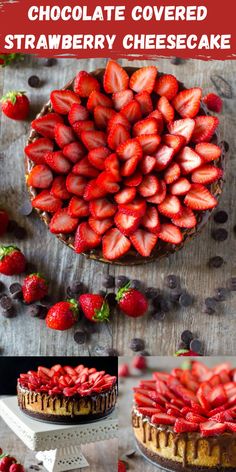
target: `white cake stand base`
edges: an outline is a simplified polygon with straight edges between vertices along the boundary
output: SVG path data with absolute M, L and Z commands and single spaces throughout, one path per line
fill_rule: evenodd
M 17 397 L 7 397 L 0 400 L 0 416 L 13 431 L 25 444 L 30 449 L 37 452 L 36 458 L 43 462 L 44 467 L 50 472 L 56 472 L 67 471 L 73 469 L 79 469 L 90 465 L 82 454 L 81 444 L 87 444 L 114 438 L 118 438 L 118 422 L 116 410 L 106 418 L 95 422 L 78 425 L 61 425 L 37 421 L 24 414 L 19 408 L 17 402 Z

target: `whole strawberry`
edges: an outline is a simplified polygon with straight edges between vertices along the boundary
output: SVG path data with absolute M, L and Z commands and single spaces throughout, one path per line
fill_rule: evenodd
M 186 357 L 193 356 L 199 356 L 199 354 L 191 350 L 185 349 L 182 349 L 178 350 L 175 354 L 176 357 L 180 357 L 182 356 Z
M 0 463 L 0 471 L 3 472 L 9 472 L 9 470 L 12 464 L 16 463 L 16 459 L 10 456 L 5 456 L 1 458 Z
M 49 310 L 46 317 L 46 323 L 47 327 L 56 330 L 66 330 L 72 327 L 78 320 L 79 309 L 77 300 L 71 299 L 66 301 L 59 302 L 52 306 Z
M 24 279 L 22 287 L 23 297 L 23 298 L 26 303 L 31 303 L 35 301 L 38 301 L 45 297 L 48 293 L 48 284 L 46 280 L 41 274 L 37 273 L 34 273 L 29 275 Z
M 134 289 L 130 287 L 130 282 L 124 286 L 124 287 L 120 288 L 117 294 L 116 299 L 118 303 L 120 310 L 128 316 L 136 318 L 142 316 L 147 312 L 148 308 L 148 301 L 146 297 L 138 290 Z
M 127 468 L 126 470 L 126 466 L 124 462 L 120 460 L 118 460 L 118 472 L 126 472 Z
M 25 472 L 25 471 L 24 467 L 20 464 L 19 463 L 15 463 L 11 465 L 9 471 L 10 472 Z
M 118 373 L 118 377 L 128 377 L 130 374 L 129 368 L 128 364 L 122 364 L 119 366 Z
M 223 103 L 221 97 L 214 93 L 209 93 L 209 94 L 204 97 L 203 96 L 203 101 L 209 110 L 214 112 L 219 113 L 222 111 Z
M 146 369 L 147 368 L 147 364 L 146 357 L 139 355 L 138 355 L 133 358 L 132 365 L 134 368 L 142 371 Z
M 0 66 L 4 67 L 7 66 L 13 62 L 18 59 L 20 59 L 22 60 L 24 56 L 23 55 L 23 54 L 18 53 L 14 53 L 8 54 L 0 53 Z
M 2 110 L 5 115 L 9 118 L 13 119 L 14 120 L 24 120 L 28 117 L 29 113 L 30 106 L 29 101 L 27 97 L 24 92 L 15 91 L 11 91 L 6 94 L 6 95 L 2 97 L 1 101 L 2 105 Z
M 104 297 L 98 294 L 84 294 L 79 297 L 79 302 L 82 310 L 86 318 L 94 322 L 101 322 L 109 320 L 109 315 L 110 313 L 109 306 Z
M 24 272 L 26 265 L 26 260 L 24 254 L 17 247 L 13 246 L 2 246 L 4 245 L 0 246 L 0 273 L 8 276 L 20 274 Z
M 7 230 L 8 225 L 9 221 L 9 217 L 7 212 L 4 209 L 0 209 L 0 236 L 4 235 Z

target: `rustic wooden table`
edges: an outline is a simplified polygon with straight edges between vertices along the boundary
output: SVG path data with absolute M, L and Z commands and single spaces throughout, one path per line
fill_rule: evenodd
M 119 394 L 119 457 L 128 462 L 130 472 L 141 472 L 145 469 L 145 472 L 162 472 L 162 469 L 151 464 L 143 458 L 143 456 L 137 451 L 131 425 L 131 413 L 133 398 L 133 393 L 132 388 L 138 385 L 140 376 L 133 372 L 132 377 L 122 379 L 120 383 Z M 173 368 L 181 366 L 183 360 L 169 357 L 148 357 L 148 363 L 149 371 L 141 377 L 144 378 L 151 379 L 152 371 L 158 370 L 168 371 Z M 222 357 L 203 358 L 204 363 L 211 367 L 222 362 L 230 362 L 232 366 L 236 366 L 236 357 L 228 357 L 226 358 Z M 120 365 L 124 363 L 129 363 L 130 359 L 122 356 L 119 360 Z M 127 452 L 130 453 L 134 452 L 136 451 L 134 455 L 127 458 L 125 456 Z
M 93 334 L 86 345 L 78 346 L 73 339 L 73 329 L 63 333 L 47 330 L 43 322 L 28 316 L 24 307 L 18 308 L 18 316 L 14 319 L 8 320 L 1 317 L 0 324 L 0 345 L 5 355 L 90 355 L 96 355 L 102 352 L 103 347 L 116 347 L 120 354 L 129 354 L 129 340 L 136 336 L 145 338 L 147 349 L 150 353 L 172 355 L 176 349 L 181 333 L 184 329 L 192 329 L 204 343 L 206 354 L 233 354 L 236 340 L 235 318 L 236 314 L 236 295 L 229 297 L 227 302 L 219 304 L 218 314 L 210 317 L 202 312 L 202 301 L 209 296 L 213 296 L 215 288 L 225 286 L 227 278 L 236 273 L 235 244 L 235 235 L 232 230 L 236 222 L 235 191 L 236 169 L 234 156 L 236 144 L 236 100 L 235 95 L 233 99 L 225 100 L 223 112 L 221 116 L 221 136 L 231 144 L 224 192 L 219 208 L 228 210 L 229 216 L 228 227 L 229 237 L 226 242 L 218 243 L 211 238 L 211 231 L 215 226 L 213 218 L 202 233 L 183 250 L 168 259 L 144 266 L 128 267 L 113 266 L 87 260 L 82 256 L 76 255 L 47 231 L 43 223 L 34 215 L 27 218 L 20 216 L 19 210 L 26 195 L 26 189 L 24 175 L 23 150 L 29 130 L 29 122 L 14 122 L 1 115 L 1 142 L 0 147 L 1 167 L 0 204 L 10 212 L 11 217 L 27 229 L 28 237 L 23 241 L 16 241 L 9 236 L 3 240 L 7 243 L 17 243 L 23 250 L 30 261 L 36 264 L 38 270 L 46 275 L 50 281 L 50 288 L 55 299 L 64 296 L 65 288 L 72 280 L 78 277 L 94 292 L 102 288 L 102 279 L 107 273 L 141 279 L 146 285 L 163 288 L 164 276 L 172 273 L 180 275 L 182 286 L 195 295 L 195 303 L 191 308 L 170 312 L 164 322 L 154 322 L 148 315 L 138 320 L 126 318 L 120 314 L 115 314 L 111 322 L 98 328 L 98 332 Z M 28 56 L 22 64 L 0 70 L 0 94 L 12 89 L 26 90 L 30 98 L 32 106 L 31 120 L 47 100 L 52 89 L 60 88 L 81 69 L 92 70 L 105 65 L 106 59 L 73 60 L 68 59 L 58 60 L 57 64 L 50 68 L 45 66 L 45 60 Z M 190 60 L 180 65 L 174 65 L 166 58 L 154 62 L 162 71 L 173 73 L 188 86 L 202 86 L 204 93 L 215 90 L 210 78 L 211 74 L 219 74 L 229 81 L 235 92 L 236 61 L 205 61 Z M 207 265 L 209 257 L 217 255 L 223 256 L 226 264 L 220 269 L 209 269 Z M 28 78 L 33 74 L 39 75 L 43 85 L 38 89 L 33 89 L 28 86 Z M 136 61 L 129 65 L 142 66 L 144 62 Z M 128 65 L 128 60 L 122 60 L 124 65 Z M 12 280 L 6 279 L 8 285 Z
M 73 469 L 78 471 L 97 472 L 103 471 L 104 472 L 116 471 L 117 457 L 117 439 L 112 439 L 82 446 L 82 451 L 89 463 L 89 467 L 81 469 Z M 46 472 L 46 469 L 42 466 L 38 466 L 39 461 L 35 457 L 35 453 L 27 448 L 24 444 L 9 428 L 0 417 L 0 446 L 4 452 L 17 457 L 18 462 L 23 464 L 27 472 L 34 472 L 34 470 L 38 470 L 38 472 Z M 38 467 L 38 469 L 33 469 L 32 465 Z

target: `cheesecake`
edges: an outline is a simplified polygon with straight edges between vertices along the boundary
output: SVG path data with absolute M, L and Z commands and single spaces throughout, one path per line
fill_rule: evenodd
M 17 382 L 17 395 L 19 408 L 26 414 L 38 420 L 65 424 L 90 422 L 104 418 L 114 410 L 117 398 L 117 378 L 108 374 L 104 371 L 98 371 L 94 368 L 88 368 L 82 365 L 75 367 L 56 365 L 49 369 L 41 366 L 35 371 L 31 371 L 21 374 Z
M 139 386 L 134 388 L 134 403 L 132 411 L 132 425 L 135 438 L 139 449 L 145 457 L 153 463 L 168 470 L 175 471 L 208 472 L 232 472 L 236 470 L 236 369 L 232 369 L 228 364 L 219 365 L 211 369 L 198 361 L 194 361 L 189 369 L 185 370 L 179 369 L 173 369 L 171 373 L 157 372 L 153 373 L 153 378 L 149 380 L 141 380 Z

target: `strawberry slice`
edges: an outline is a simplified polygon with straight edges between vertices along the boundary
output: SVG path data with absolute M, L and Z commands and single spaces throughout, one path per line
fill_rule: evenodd
M 186 195 L 188 191 L 189 191 L 191 187 L 191 183 L 186 179 L 188 178 L 180 177 L 178 180 L 169 186 L 169 192 L 173 195 L 179 196 L 184 195 Z
M 134 202 L 122 204 L 118 207 L 121 212 L 127 214 L 125 215 L 130 215 L 135 217 L 139 217 L 141 218 L 145 215 L 146 209 L 146 202 L 145 200 L 140 198 L 136 198 L 136 199 L 132 201 Z
M 50 231 L 55 234 L 67 234 L 71 233 L 75 231 L 78 225 L 78 218 L 74 218 L 69 215 L 68 212 L 68 208 L 63 208 L 59 210 L 53 215 L 53 216 L 50 222 L 49 227 Z
M 157 234 L 159 233 L 160 227 L 160 222 L 158 212 L 155 206 L 148 206 L 146 212 L 141 221 L 142 226 L 152 233 Z
M 119 177 L 119 161 L 118 157 L 116 153 L 113 153 L 106 157 L 105 162 L 105 170 L 112 173 L 117 179 L 117 180 L 121 179 Z
M 224 432 L 226 429 L 226 424 L 219 423 L 212 421 L 207 421 L 207 422 L 200 424 L 200 428 L 201 434 L 203 437 L 213 436 L 224 433 Z
M 142 159 L 140 166 L 141 172 L 145 175 L 151 173 L 154 169 L 156 164 L 156 160 L 154 156 L 149 155 L 145 155 Z
M 100 170 L 104 170 L 105 168 L 105 160 L 108 155 L 109 157 L 110 152 L 109 149 L 103 146 L 97 148 L 95 148 L 88 153 L 88 159 L 91 165 Z
M 82 120 L 75 122 L 73 125 L 73 129 L 76 134 L 77 135 L 79 139 L 81 139 L 81 135 L 82 131 L 91 131 L 95 130 L 95 126 L 93 121 L 89 120 Z
M 133 156 L 127 160 L 122 164 L 120 174 L 125 177 L 132 176 L 136 170 L 137 167 L 139 162 L 139 158 L 137 156 Z M 126 184 L 127 186 L 127 181 Z
M 94 112 L 94 118 L 96 126 L 99 129 L 106 130 L 108 125 L 109 120 L 117 113 L 111 108 L 105 107 L 101 105 L 99 105 L 95 107 Z
M 50 152 L 45 154 L 44 159 L 51 169 L 57 173 L 62 174 L 66 174 L 70 171 L 71 165 L 69 161 L 67 160 L 62 151 L 57 151 L 55 152 Z
M 172 103 L 175 109 L 179 114 L 182 118 L 192 118 L 196 116 L 199 111 L 201 102 L 202 92 L 201 88 L 196 87 L 194 88 L 188 89 L 180 91 L 175 97 L 172 101 Z
M 222 153 L 222 151 L 220 147 L 212 143 L 202 142 L 198 144 L 197 144 L 195 148 L 195 151 L 201 156 L 204 161 L 209 162 L 219 159 Z
M 171 195 L 167 195 L 165 199 L 162 203 L 158 205 L 158 211 L 163 215 L 167 217 L 172 218 L 181 215 L 182 209 L 180 201 L 176 196 Z
M 115 150 L 125 142 L 130 139 L 130 134 L 126 127 L 121 124 L 117 124 L 113 125 L 108 135 L 107 142 L 108 142 L 108 146 L 113 150 Z
M 174 425 L 177 419 L 176 418 L 176 417 L 163 413 L 160 413 L 153 415 L 151 419 L 151 423 L 156 424 Z
M 140 144 L 142 148 L 143 152 L 143 154 L 151 155 L 155 153 L 156 152 L 161 141 L 161 137 L 155 134 L 150 134 L 152 135 L 141 135 L 136 138 L 137 140 Z
M 103 82 L 103 86 L 106 93 L 113 93 L 120 92 L 124 90 L 128 89 L 129 79 L 129 77 L 126 71 L 119 64 L 114 61 L 110 60 L 107 64 L 104 75 Z
M 41 135 L 46 138 L 54 139 L 54 131 L 56 124 L 61 123 L 63 123 L 63 118 L 59 115 L 56 113 L 49 113 L 32 121 L 31 126 L 35 131 Z
M 126 236 L 130 236 L 132 234 L 136 231 L 138 227 L 140 222 L 140 218 L 129 215 L 127 215 L 119 211 L 116 214 L 114 219 L 116 227 L 118 228 L 120 232 Z
M 63 149 L 63 153 L 66 158 L 71 162 L 75 164 L 77 162 L 84 157 L 86 153 L 83 145 L 77 141 L 73 142 L 70 142 L 72 143 L 66 145 Z
M 196 183 L 200 183 L 205 185 L 209 184 L 218 180 L 222 177 L 223 173 L 224 172 L 220 169 L 212 165 L 205 164 L 205 165 L 200 166 L 198 169 L 193 172 L 191 178 L 192 182 Z
M 217 117 L 213 116 L 197 116 L 195 120 L 195 125 L 191 140 L 195 143 L 206 142 L 210 142 L 219 124 L 219 120 Z
M 164 174 L 164 179 L 167 184 L 171 184 L 177 180 L 179 178 L 181 174 L 181 170 L 179 164 L 175 162 L 172 162 L 165 171 Z
M 77 94 L 70 90 L 55 90 L 51 92 L 50 98 L 52 106 L 54 111 L 63 115 L 64 115 L 68 114 L 71 108 L 74 103 L 80 104 L 81 102 L 80 98 Z
M 114 260 L 119 258 L 126 254 L 130 249 L 131 245 L 131 244 L 128 238 L 123 235 L 117 228 L 113 228 L 109 230 L 108 230 L 103 238 L 102 243 L 103 255 L 105 259 L 110 260 Z
M 221 385 L 216 385 L 209 393 L 208 399 L 211 404 L 213 408 L 215 408 L 222 405 L 227 402 L 227 396 L 223 386 Z
M 93 231 L 93 230 L 87 222 L 82 222 L 78 227 L 75 236 L 75 252 L 78 253 L 92 249 L 98 246 L 101 242 L 101 237 Z
M 157 75 L 157 68 L 154 66 L 147 66 L 142 68 L 141 68 L 134 72 L 130 78 L 129 85 L 130 88 L 134 91 L 138 93 L 144 91 L 148 92 L 150 94 L 152 93 L 154 88 L 155 82 Z
M 75 124 L 75 122 L 79 121 L 88 120 L 89 118 L 89 113 L 87 109 L 83 106 L 81 104 L 75 103 L 74 103 L 71 108 L 68 114 L 68 120 L 71 126 Z
M 159 110 L 162 115 L 164 119 L 164 121 L 168 123 L 173 121 L 174 119 L 175 113 L 174 109 L 167 98 L 164 96 L 162 96 L 158 101 L 157 105 L 157 109 Z
M 135 95 L 135 100 L 137 100 L 140 105 L 141 109 L 142 115 L 145 116 L 149 115 L 153 110 L 153 105 L 152 101 L 151 96 L 147 91 L 143 91 Z
M 134 96 L 133 91 L 128 89 L 118 92 L 114 93 L 112 97 L 113 102 L 115 110 L 118 111 L 119 111 L 126 105 L 131 101 L 133 100 Z
M 52 183 L 53 179 L 53 175 L 49 167 L 45 165 L 41 164 L 43 165 L 37 165 L 33 167 L 31 171 L 27 177 L 27 185 L 30 186 L 37 188 L 44 189 L 49 188 Z
M 127 160 L 135 156 L 136 157 L 140 160 L 142 156 L 142 148 L 140 144 L 137 139 L 129 139 L 120 145 L 117 149 L 117 153 L 122 160 Z
M 107 192 L 103 189 L 98 187 L 96 179 L 91 179 L 87 184 L 84 190 L 83 199 L 84 197 L 85 201 L 90 201 L 94 199 L 100 198 L 105 196 Z
M 70 198 L 70 194 L 67 189 L 66 186 L 66 178 L 63 176 L 58 176 L 54 178 L 50 192 L 54 197 L 59 198 L 63 200 L 66 200 Z
M 40 138 L 27 145 L 24 150 L 26 155 L 36 164 L 43 164 L 45 163 L 44 159 L 44 155 L 48 152 L 52 152 L 54 147 L 54 142 L 47 138 Z
M 157 243 L 158 238 L 157 234 L 151 233 L 141 229 L 140 229 L 136 231 L 130 236 L 130 239 L 137 252 L 144 257 L 148 257 L 150 256 L 152 251 L 156 245 Z
M 183 418 L 177 418 L 173 429 L 175 433 L 194 432 L 199 430 L 199 424 L 197 423 L 192 422 L 184 420 Z
M 129 187 L 137 187 L 141 184 L 143 177 L 140 171 L 138 170 L 137 170 L 130 176 L 125 178 L 124 181 L 125 185 Z
M 164 144 L 161 144 L 158 149 L 155 155 L 156 160 L 156 164 L 155 167 L 157 171 L 160 171 L 165 169 L 168 165 L 172 159 L 174 155 L 174 150 Z
M 44 190 L 38 194 L 32 201 L 32 205 L 33 207 L 39 209 L 37 210 L 45 211 L 50 213 L 54 213 L 61 208 L 62 204 L 62 201 L 58 198 L 57 198 L 52 195 L 51 194 L 49 190 Z
M 158 192 L 159 188 L 159 182 L 156 176 L 151 174 L 147 174 L 143 179 L 141 184 L 139 185 L 138 190 L 141 196 L 146 197 L 150 197 L 154 195 Z
M 120 188 L 117 182 L 117 178 L 113 173 L 106 171 L 104 171 L 98 176 L 97 181 L 97 186 L 101 188 L 104 192 L 109 193 L 116 193 L 118 192 Z
M 129 122 L 133 124 L 140 120 L 142 117 L 142 113 L 140 104 L 134 99 L 122 108 L 120 112 Z
M 85 217 L 89 215 L 89 206 L 88 202 L 84 201 L 84 199 L 76 196 L 73 196 L 70 201 L 69 204 L 68 209 L 68 213 L 71 217 L 75 218 L 78 217 L 80 218 Z
M 150 117 L 143 120 L 136 122 L 133 127 L 133 134 L 134 136 L 149 135 L 157 135 L 158 133 L 158 123 L 156 119 L 154 118 L 150 118 Z
M 83 158 L 73 166 L 72 170 L 75 175 L 81 175 L 85 177 L 92 178 L 97 177 L 99 174 L 99 170 L 92 165 L 89 160 L 88 157 L 85 157 Z
M 147 396 L 139 393 L 135 393 L 134 396 L 134 400 L 136 404 L 139 407 L 151 407 L 155 408 L 158 407 L 158 406 L 155 401 L 154 401 Z
M 162 114 L 159 110 L 156 109 L 148 115 L 148 117 L 155 118 L 157 120 L 158 124 L 158 133 L 159 135 L 162 134 L 164 127 L 164 120 Z
M 183 228 L 192 228 L 196 226 L 197 225 L 197 221 L 195 216 L 192 210 L 189 208 L 182 206 L 181 209 L 181 214 L 178 216 L 172 218 L 172 223 L 177 226 Z
M 186 140 L 184 136 L 178 135 L 166 134 L 162 136 L 162 142 L 168 146 L 174 149 L 174 152 L 175 154 L 179 152 L 182 147 L 186 144 Z
M 186 419 L 191 422 L 194 423 L 199 423 L 197 424 L 203 423 L 207 420 L 206 419 L 205 417 L 190 411 L 186 415 Z
M 200 156 L 191 148 L 187 146 L 185 146 L 181 151 L 177 157 L 177 162 L 179 163 L 181 170 L 184 175 L 188 174 L 192 172 L 196 169 L 202 164 L 202 160 Z
M 85 71 L 80 71 L 76 76 L 73 87 L 75 93 L 84 98 L 89 97 L 89 96 L 94 90 L 99 91 L 100 89 L 100 85 L 97 79 L 87 72 Z
M 165 180 L 160 180 L 159 183 L 159 189 L 157 193 L 154 196 L 150 197 L 147 198 L 147 201 L 151 203 L 158 204 L 162 203 L 164 200 L 166 196 L 166 185 L 164 181 Z
M 185 205 L 194 210 L 200 210 L 202 211 L 214 208 L 218 203 L 216 199 L 210 192 L 206 187 L 200 184 L 193 184 L 192 183 L 191 188 L 185 197 L 184 201 Z
M 154 407 L 138 407 L 137 409 L 139 413 L 143 415 L 144 416 L 151 417 L 156 414 L 160 413 L 161 410 L 157 407 L 156 408 Z
M 163 74 L 163 75 L 157 78 L 155 85 L 154 90 L 157 94 L 161 96 L 165 96 L 169 101 L 173 99 L 177 94 L 178 93 L 179 85 L 177 80 L 176 77 L 170 74 Z
M 83 176 L 79 176 L 72 173 L 70 173 L 67 175 L 66 182 L 66 187 L 68 191 L 69 192 L 77 196 L 78 196 L 82 197 L 84 193 L 86 186 L 87 182 L 85 178 Z
M 226 426 L 227 430 L 234 432 L 236 432 L 236 423 L 228 422 L 226 422 Z
M 85 146 L 89 151 L 95 148 L 102 146 L 106 146 L 106 135 L 104 132 L 100 131 L 82 131 L 81 136 L 81 140 Z
M 101 105 L 101 106 L 113 108 L 113 102 L 111 98 L 100 92 L 96 90 L 94 90 L 90 95 L 87 102 L 87 109 L 91 112 L 93 112 L 96 106 Z
M 124 204 L 132 202 L 135 198 L 136 194 L 136 189 L 133 187 L 126 187 L 116 194 L 114 198 L 117 203 L 120 204 Z
M 55 136 L 55 140 L 58 146 L 62 149 L 67 145 L 75 141 L 75 135 L 71 127 L 63 124 L 57 123 L 54 129 Z
M 172 122 L 167 125 L 169 133 L 172 135 L 179 135 L 185 138 L 187 143 L 189 142 L 192 136 L 195 126 L 195 122 L 194 120 L 190 118 L 186 118 L 186 119 L 177 120 Z
M 183 236 L 179 228 L 172 224 L 168 223 L 165 223 L 161 225 L 161 227 L 160 231 L 158 235 L 159 239 L 160 239 L 166 242 L 176 245 L 181 243 L 183 239 Z
M 101 199 L 94 200 L 90 202 L 89 207 L 90 212 L 93 217 L 97 219 L 102 219 L 109 218 L 115 215 L 116 211 L 117 211 L 117 207 L 116 205 L 105 198 L 99 198 Z
M 114 222 L 112 218 L 108 218 L 101 220 L 95 219 L 97 218 L 90 217 L 88 221 L 90 226 L 96 234 L 101 235 L 101 236 L 109 230 L 114 224 Z

